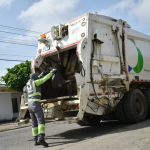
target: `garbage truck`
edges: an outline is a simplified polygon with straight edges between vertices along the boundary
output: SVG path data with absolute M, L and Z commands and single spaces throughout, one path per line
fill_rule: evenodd
M 121 19 L 117 19 L 97 14 L 87 13 L 64 24 L 59 24 L 55 26 L 51 27 L 49 31 L 39 36 L 37 53 L 32 61 L 31 68 L 32 73 L 36 73 L 39 74 L 44 71 L 50 72 L 53 68 L 57 68 L 65 82 L 63 89 L 59 90 L 53 88 L 51 79 L 42 85 L 42 99 L 41 101 L 45 117 L 50 118 L 73 118 L 75 122 L 81 125 L 95 125 L 100 123 L 102 117 L 109 118 L 115 118 L 122 123 L 137 123 L 143 121 L 148 117 L 150 117 L 150 36 L 147 35 L 132 29 L 130 25 L 125 21 Z M 28 94 L 25 86 L 24 93 L 22 96 L 19 116 L 17 120 L 19 121 L 23 120 L 28 108 Z

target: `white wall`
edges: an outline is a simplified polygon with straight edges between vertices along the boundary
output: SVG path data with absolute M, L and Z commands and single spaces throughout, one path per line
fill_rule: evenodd
M 11 98 L 11 93 L 0 93 L 0 121 L 9 120 L 11 120 L 13 117 L 12 103 Z

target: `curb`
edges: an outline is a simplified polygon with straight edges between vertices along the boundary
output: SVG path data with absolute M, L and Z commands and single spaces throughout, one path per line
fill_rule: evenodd
M 0 129 L 0 132 L 3 132 L 11 130 L 15 130 L 16 129 L 28 127 L 32 125 L 32 123 L 28 123 L 28 124 L 21 126 L 22 125 L 10 128 L 8 128 Z M 50 121 L 46 121 L 46 123 L 54 122 L 54 120 Z
M 28 123 L 28 124 L 21 126 L 21 125 L 16 127 L 8 128 L 0 129 L 0 132 L 3 132 L 11 130 L 15 130 L 16 129 L 28 127 L 32 125 L 32 123 Z M 67 123 L 62 122 L 64 121 L 53 120 L 45 120 L 45 123 L 49 123 L 60 124 L 69 124 Z
M 29 125 L 15 127 L 13 128 L 0 129 L 0 132 L 5 132 L 6 131 L 13 130 L 21 128 L 23 128 L 31 126 L 31 124 L 27 124 Z

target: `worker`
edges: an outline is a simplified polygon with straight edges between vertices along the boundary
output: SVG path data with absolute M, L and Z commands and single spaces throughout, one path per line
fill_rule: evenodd
M 41 84 L 42 84 L 52 77 L 57 71 L 57 69 L 53 69 L 51 72 L 46 75 L 45 76 L 45 72 L 42 72 L 38 77 L 36 73 L 34 73 L 30 74 L 30 78 L 27 84 L 28 98 L 28 107 L 29 111 L 32 121 L 32 134 L 34 138 L 35 144 L 36 145 L 42 145 L 46 147 L 49 145 L 45 142 L 44 136 L 45 138 L 45 121 L 43 111 L 41 105 Z M 41 78 L 42 77 L 44 78 Z

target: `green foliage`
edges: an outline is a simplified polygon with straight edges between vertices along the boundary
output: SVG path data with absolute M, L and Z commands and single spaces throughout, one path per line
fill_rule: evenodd
M 7 73 L 6 75 L 1 77 L 0 80 L 0 81 L 5 82 L 7 88 L 11 88 L 9 89 L 20 91 L 20 92 L 23 91 L 23 88 L 29 79 L 29 76 L 31 73 L 30 65 L 31 67 L 31 62 L 27 61 L 24 63 L 23 63 L 16 65 L 12 68 L 6 68 L 8 72 Z

